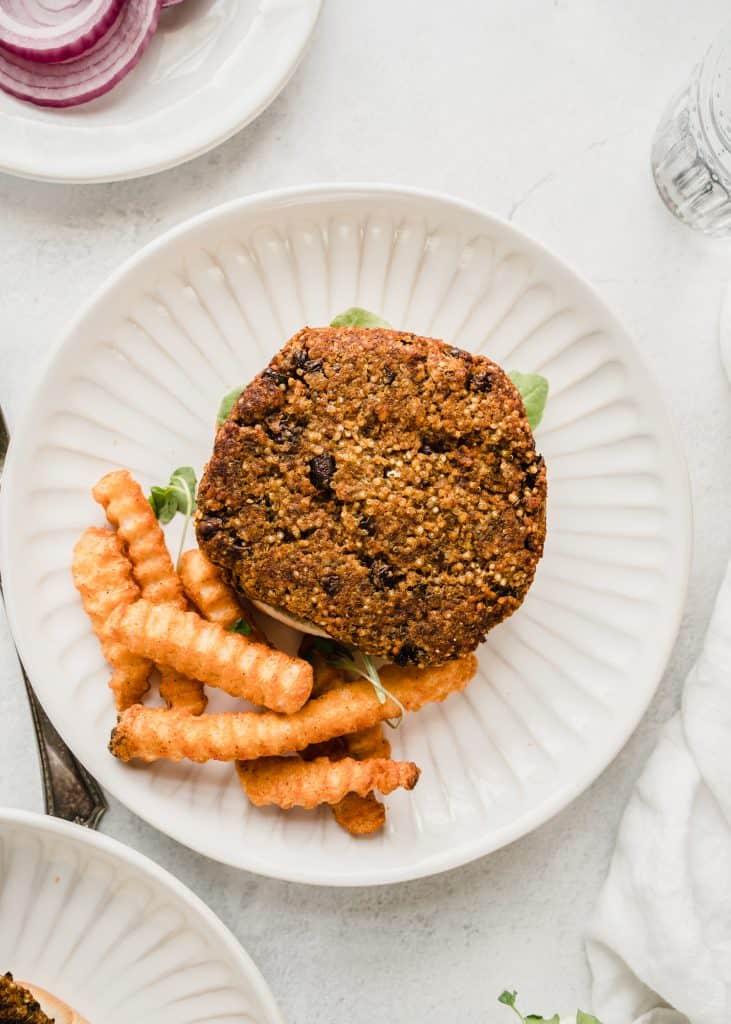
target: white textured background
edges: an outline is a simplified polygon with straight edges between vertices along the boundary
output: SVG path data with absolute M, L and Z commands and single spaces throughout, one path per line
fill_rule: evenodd
M 144 852 L 188 883 L 230 926 L 261 967 L 290 1023 L 391 1020 L 400 1024 L 469 1024 L 510 1019 L 493 1001 L 506 984 L 520 989 L 525 1009 L 547 1012 L 587 1006 L 588 978 L 582 947 L 582 932 L 607 866 L 619 815 L 660 726 L 673 712 L 684 674 L 696 653 L 731 543 L 730 395 L 718 358 L 716 328 L 721 293 L 731 273 L 730 244 L 698 237 L 671 219 L 655 195 L 648 167 L 650 138 L 664 105 L 729 14 L 722 0 L 652 0 L 620 4 L 613 0 L 327 0 L 309 55 L 285 91 L 258 121 L 219 149 L 182 168 L 139 182 L 83 187 L 40 185 L 0 176 L 0 399 L 11 426 L 48 347 L 78 307 L 121 261 L 179 220 L 230 198 L 273 187 L 324 181 L 387 181 L 447 191 L 507 217 L 553 248 L 593 282 L 626 323 L 649 360 L 680 423 L 689 458 L 696 512 L 695 551 L 687 611 L 672 661 L 652 707 L 625 751 L 588 792 L 548 825 L 506 850 L 444 876 L 385 889 L 327 891 L 271 881 L 217 866 L 169 841 L 114 803 L 102 829 Z M 17 668 L 3 621 L 0 630 L 0 804 L 41 810 L 33 736 Z

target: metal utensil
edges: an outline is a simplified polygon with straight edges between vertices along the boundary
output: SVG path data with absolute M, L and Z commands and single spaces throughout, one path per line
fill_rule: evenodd
M 98 784 L 77 760 L 63 741 L 48 718 L 34 692 L 24 667 L 20 661 L 21 671 L 28 695 L 40 758 L 46 813 L 93 829 L 98 826 L 108 806 L 105 798 Z M 0 407 L 0 480 L 9 443 L 9 432 Z M 0 578 L 0 596 L 2 593 L 2 582 Z

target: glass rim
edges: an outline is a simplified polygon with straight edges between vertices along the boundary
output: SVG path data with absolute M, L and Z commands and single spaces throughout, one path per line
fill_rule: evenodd
M 716 160 L 720 159 L 719 147 L 727 153 L 731 150 L 731 102 L 729 104 L 729 127 L 725 130 L 719 119 L 718 101 L 720 97 L 715 88 L 715 80 L 719 64 L 724 58 L 729 79 L 731 79 L 731 22 L 727 22 L 726 26 L 717 36 L 706 51 L 693 76 L 698 92 L 699 109 L 708 112 L 706 117 L 700 115 L 698 121 L 709 156 Z M 708 133 L 711 127 L 714 138 Z

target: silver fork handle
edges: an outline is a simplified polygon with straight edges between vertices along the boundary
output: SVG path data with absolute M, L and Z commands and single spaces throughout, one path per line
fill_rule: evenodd
M 108 806 L 99 785 L 76 759 L 54 728 L 34 692 L 22 662 L 19 663 L 29 700 L 41 765 L 44 800 L 46 813 L 93 829 L 97 827 Z M 9 433 L 0 407 L 0 478 L 4 467 L 5 456 L 9 445 Z M 2 595 L 2 582 L 0 578 L 0 598 Z
M 106 800 L 98 784 L 74 756 L 61 738 L 43 709 L 34 692 L 24 668 L 21 662 L 21 670 L 28 695 L 40 758 L 44 799 L 46 813 L 93 829 L 97 828 L 108 807 Z

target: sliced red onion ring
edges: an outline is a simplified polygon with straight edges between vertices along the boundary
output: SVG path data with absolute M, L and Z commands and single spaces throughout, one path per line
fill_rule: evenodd
M 181 4 L 185 0 L 163 0 L 162 5 L 163 9 Z
M 0 88 L 17 97 L 41 106 L 54 107 L 67 107 L 87 102 L 109 91 L 135 66 L 155 31 L 161 7 L 161 0 L 126 0 L 119 16 L 105 36 L 78 58 L 62 63 L 35 63 L 0 49 Z
M 89 49 L 109 30 L 119 13 L 123 0 L 0 0 L 0 47 L 34 61 L 53 62 L 75 58 Z

